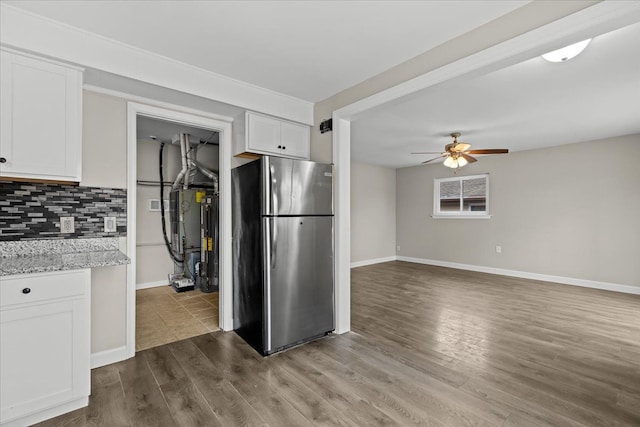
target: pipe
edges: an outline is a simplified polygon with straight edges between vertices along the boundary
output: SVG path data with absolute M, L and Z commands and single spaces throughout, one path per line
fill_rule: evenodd
M 189 139 L 189 135 L 185 133 L 181 133 L 179 136 L 179 140 L 181 153 L 181 158 L 182 168 L 172 186 L 172 190 L 176 190 L 182 183 L 183 189 L 188 189 L 189 185 L 193 182 L 196 172 L 199 171 L 209 179 L 213 181 L 215 194 L 218 194 L 219 184 L 217 174 L 202 165 L 196 160 L 197 156 L 198 144 L 191 145 Z
M 159 158 L 159 168 L 160 190 L 161 213 L 162 231 L 164 242 L 170 256 L 176 264 L 180 265 L 185 259 L 181 258 L 174 252 L 170 242 L 167 236 L 165 217 L 164 204 L 164 187 L 163 164 L 163 155 L 164 147 L 165 143 L 161 143 L 160 147 Z
M 197 170 L 196 161 L 198 145 L 191 145 L 191 143 L 187 140 L 187 155 L 188 173 L 185 178 L 189 184 L 193 184 L 193 182 L 196 176 Z
M 213 192 L 218 195 L 218 175 L 214 172 L 211 171 L 197 162 L 195 164 L 199 171 L 213 182 Z
M 188 166 L 185 143 L 185 134 L 181 132 L 180 137 L 180 142 L 179 140 L 180 145 L 181 157 L 182 168 L 175 180 L 172 186 L 172 190 L 177 190 L 181 182 L 185 176 L 189 169 Z M 183 188 L 187 189 L 187 184 L 185 180 Z
M 182 155 L 187 168 L 186 173 L 183 180 L 183 189 L 188 189 L 190 184 L 193 179 L 192 174 L 194 169 L 193 169 L 191 157 L 191 152 L 192 148 L 189 141 L 189 135 L 185 133 L 181 133 L 181 144 L 185 143 L 184 144 L 184 151 L 182 151 Z

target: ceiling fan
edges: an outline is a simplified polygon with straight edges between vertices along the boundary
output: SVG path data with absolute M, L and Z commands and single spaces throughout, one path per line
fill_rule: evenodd
M 458 141 L 458 137 L 460 137 L 460 132 L 454 132 L 449 135 L 453 138 L 453 142 L 445 145 L 445 151 L 440 153 L 436 152 L 414 152 L 410 154 L 440 154 L 439 156 L 422 162 L 424 164 L 440 159 L 444 157 L 445 159 L 443 163 L 446 166 L 457 170 L 458 169 L 466 164 L 475 162 L 478 160 L 470 155 L 473 154 L 503 154 L 508 153 L 508 149 L 484 149 L 468 150 L 472 146 L 467 143 Z

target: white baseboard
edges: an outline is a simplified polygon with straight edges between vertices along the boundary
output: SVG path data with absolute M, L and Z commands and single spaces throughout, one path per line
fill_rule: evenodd
M 91 353 L 91 369 L 100 367 L 121 361 L 125 360 L 131 357 L 128 352 L 126 346 L 122 346 L 116 348 L 95 353 Z
M 140 283 L 136 284 L 136 290 L 138 290 L 156 287 L 164 286 L 168 286 L 168 284 L 169 284 L 167 280 L 163 280 L 159 281 L 153 282 Z
M 88 396 L 84 396 L 62 404 L 19 418 L 15 418 L 11 421 L 3 421 L 2 426 L 5 427 L 20 427 L 33 425 L 81 408 L 88 406 L 89 402 Z
M 590 288 L 640 295 L 640 287 L 628 285 L 596 281 L 574 278 L 527 272 L 497 268 L 473 265 L 442 261 L 418 258 L 398 256 L 396 260 L 415 263 L 446 267 L 507 276 L 537 280 Z
M 397 258 L 394 254 L 394 256 L 365 260 L 351 263 L 350 265 L 352 269 L 353 268 L 365 266 L 375 264 L 386 262 L 394 261 L 398 259 Z

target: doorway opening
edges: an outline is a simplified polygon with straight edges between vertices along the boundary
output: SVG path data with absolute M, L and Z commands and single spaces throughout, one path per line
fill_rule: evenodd
M 219 330 L 219 174 L 220 168 L 219 131 L 138 115 L 136 124 L 137 154 L 136 190 L 138 199 L 136 217 L 136 351 Z
M 129 103 L 128 160 L 128 254 L 131 259 L 127 276 L 127 353 L 130 358 L 138 351 L 221 329 L 233 330 L 231 308 L 230 179 L 231 119 L 192 111 L 176 111 L 148 105 Z

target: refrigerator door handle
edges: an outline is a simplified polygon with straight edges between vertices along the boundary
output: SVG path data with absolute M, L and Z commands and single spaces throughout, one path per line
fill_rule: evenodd
M 270 247 L 270 268 L 273 269 L 275 268 L 277 257 L 277 241 L 278 233 L 275 221 L 269 219 L 270 235 L 269 241 Z
M 271 325 L 272 321 L 271 317 L 271 272 L 275 265 L 276 251 L 275 242 L 277 234 L 277 229 L 272 218 L 265 217 L 267 218 L 263 218 L 263 228 L 265 231 L 263 246 L 265 254 L 265 264 L 269 266 L 269 268 L 265 268 L 263 273 L 264 281 L 264 294 L 265 304 L 264 313 L 265 333 L 266 333 L 264 338 L 265 342 L 264 346 L 266 351 L 271 351 L 272 334 Z

